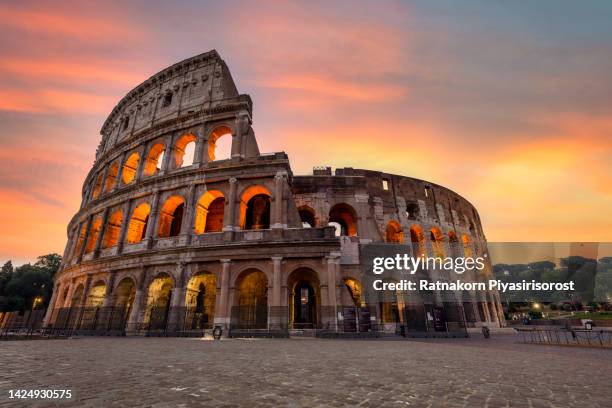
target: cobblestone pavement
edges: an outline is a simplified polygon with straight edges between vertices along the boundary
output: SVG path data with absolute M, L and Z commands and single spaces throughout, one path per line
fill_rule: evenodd
M 80 338 L 60 340 L 16 341 L 0 341 L 0 406 L 71 406 L 112 407 L 140 406 L 157 407 L 188 406 L 274 406 L 455 407 L 610 407 L 612 403 L 612 351 L 517 344 L 514 336 L 500 335 L 491 339 L 387 340 L 327 340 L 305 339 L 273 340 L 225 340 L 218 342 L 199 339 L 173 338 Z M 51 389 L 71 389 L 74 397 L 68 401 L 8 402 L 8 389 Z

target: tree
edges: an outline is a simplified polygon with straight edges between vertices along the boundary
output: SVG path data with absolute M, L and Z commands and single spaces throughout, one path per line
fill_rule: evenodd
M 45 270 L 50 274 L 51 278 L 53 278 L 55 274 L 59 269 L 61 262 L 62 258 L 59 254 L 55 253 L 39 256 L 35 266 L 39 267 Z
M 53 288 L 53 278 L 55 274 L 59 269 L 61 262 L 61 256 L 53 253 L 38 257 L 37 262 L 33 265 L 27 263 L 14 269 L 10 261 L 3 266 L 0 272 L 0 311 L 14 311 L 18 310 L 22 311 L 35 307 L 45 307 L 49 302 Z M 40 301 L 34 302 L 37 297 Z
M 2 267 L 0 271 L 0 295 L 1 297 L 4 293 L 4 288 L 6 284 L 11 278 L 13 274 L 14 269 L 12 263 L 9 259 Z
M 23 300 L 22 307 L 26 309 L 32 308 L 35 298 L 40 297 L 44 299 L 48 299 L 53 285 L 53 281 L 48 271 L 43 268 L 29 264 L 25 264 L 15 269 L 14 275 L 6 287 L 6 291 L 9 296 L 20 296 Z M 43 302 L 39 303 L 42 307 Z

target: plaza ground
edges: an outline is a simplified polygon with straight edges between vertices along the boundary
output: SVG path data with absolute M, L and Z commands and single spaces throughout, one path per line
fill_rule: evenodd
M 230 339 L 219 341 L 182 338 L 143 338 L 87 337 L 58 340 L 0 341 L 0 407 L 9 406 L 173 407 L 178 406 L 325 406 L 404 407 L 609 407 L 612 400 L 612 350 L 527 345 L 516 343 L 516 335 L 493 333 L 493 337 L 487 340 L 477 336 L 467 339 L 407 340 Z M 11 403 L 7 398 L 8 389 L 72 389 L 73 400 L 54 403 L 48 401 Z

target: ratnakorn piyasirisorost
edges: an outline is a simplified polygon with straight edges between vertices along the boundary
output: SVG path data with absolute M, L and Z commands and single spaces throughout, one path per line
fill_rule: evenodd
M 205 330 L 221 325 L 225 336 L 276 336 L 317 334 L 334 336 L 394 333 L 441 334 L 464 332 L 466 326 L 505 324 L 497 291 L 459 293 L 452 298 L 434 293 L 381 292 L 379 298 L 365 296 L 365 277 L 360 264 L 360 251 L 369 244 L 402 243 L 416 256 L 481 256 L 486 253 L 486 242 L 477 211 L 468 201 L 447 188 L 417 179 L 362 169 L 317 167 L 311 175 L 294 175 L 285 152 L 260 153 L 252 126 L 252 102 L 250 96 L 238 93 L 228 68 L 215 50 L 167 67 L 128 93 L 117 105 L 103 125 L 96 160 L 83 185 L 81 207 L 68 226 L 68 240 L 45 320 L 45 326 L 86 334 L 169 335 L 199 335 Z M 220 138 L 231 139 L 231 156 L 223 158 L 214 154 Z M 474 281 L 485 281 L 490 275 L 490 267 L 483 271 L 468 271 Z

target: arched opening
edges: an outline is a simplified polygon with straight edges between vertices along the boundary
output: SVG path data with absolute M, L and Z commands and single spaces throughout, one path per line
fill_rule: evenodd
M 135 286 L 133 280 L 129 278 L 124 278 L 115 289 L 114 302 L 114 308 L 115 308 L 111 325 L 112 330 L 121 330 L 125 329 L 133 306 L 135 295 Z
M 102 281 L 97 281 L 90 289 L 85 302 L 85 307 L 80 317 L 79 328 L 85 330 L 93 330 L 97 328 L 98 324 L 98 319 L 102 317 L 99 310 L 102 307 L 106 293 L 106 284 Z
M 340 236 L 355 236 L 358 234 L 357 227 L 357 215 L 355 210 L 349 205 L 344 203 L 340 203 L 333 206 L 330 211 L 329 216 L 329 226 L 336 222 L 340 227 Z
M 414 256 L 420 257 L 424 257 L 426 254 L 425 242 L 424 238 L 423 229 L 418 225 L 413 225 L 410 229 L 410 233 L 411 241 L 413 249 Z
M 110 167 L 107 175 L 104 188 L 104 192 L 109 192 L 115 187 L 117 180 L 119 165 L 117 161 L 115 161 Z
M 315 215 L 315 211 L 311 208 L 308 206 L 304 205 L 304 206 L 299 207 L 298 211 L 302 223 L 302 227 L 305 228 L 312 228 L 316 227 Z
M 203 194 L 198 201 L 196 208 L 196 212 L 194 230 L 195 234 L 201 234 L 211 232 L 218 232 L 222 231 L 224 218 L 225 199 L 222 193 L 217 190 L 210 190 Z
M 439 258 L 444 258 L 445 256 L 443 245 L 444 239 L 443 235 L 441 231 L 438 227 L 433 227 L 430 231 L 430 239 L 432 244 L 432 248 L 433 256 Z
M 472 257 L 473 254 L 471 246 L 471 241 L 468 235 L 467 234 L 463 234 L 461 238 L 463 243 L 464 253 L 465 257 Z
M 173 152 L 174 158 L 174 167 L 177 168 L 190 166 L 193 164 L 195 151 L 195 146 L 197 138 L 195 134 L 185 134 L 180 137 L 175 143 Z
M 133 210 L 131 219 L 129 223 L 128 228 L 126 239 L 129 244 L 138 243 L 144 238 L 146 231 L 149 219 L 150 211 L 150 207 L 148 203 L 141 203 Z
M 73 256 L 78 256 L 80 253 L 85 241 L 87 224 L 85 223 L 84 222 L 81 226 L 75 247 L 73 252 Z
M 208 140 L 208 149 L 209 161 L 222 160 L 231 158 L 232 130 L 226 126 L 219 126 L 212 131 Z
M 117 245 L 118 244 L 121 227 L 123 219 L 123 215 L 121 210 L 117 210 L 109 216 L 105 230 L 102 244 L 102 248 L 109 248 Z
M 234 297 L 234 305 L 232 312 L 232 325 L 239 328 L 263 329 L 267 328 L 268 311 L 268 293 L 267 278 L 265 274 L 258 270 L 244 271 L 238 280 Z
M 97 281 L 91 288 L 87 297 L 85 306 L 89 308 L 96 308 L 101 307 L 104 301 L 105 296 L 106 292 L 106 284 L 102 281 Z
M 185 303 L 186 307 L 185 325 L 187 329 L 195 330 L 204 329 L 213 327 L 216 297 L 216 279 L 214 275 L 209 273 L 198 273 L 189 280 L 187 287 Z
M 288 301 L 290 310 L 290 326 L 296 329 L 305 329 L 316 328 L 320 320 L 320 307 L 321 299 L 319 279 L 316 272 L 308 268 L 301 268 L 294 271 L 289 275 L 288 280 L 289 297 Z
M 89 234 L 86 245 L 85 253 L 91 253 L 95 248 L 101 228 L 102 224 L 102 219 L 98 215 L 92 222 Z
M 73 293 L 71 299 L 70 303 L 70 307 L 74 308 L 75 307 L 79 307 L 81 304 L 83 296 L 84 288 L 82 284 L 79 284 L 78 286 Z
M 160 212 L 159 217 L 158 237 L 163 238 L 177 236 L 181 233 L 181 227 L 184 209 L 184 199 L 180 196 L 172 196 L 166 200 Z
M 384 324 L 396 324 L 403 321 L 404 305 L 403 295 L 401 291 L 384 290 L 386 291 L 380 291 L 381 297 L 381 302 L 379 303 L 380 311 L 380 321 Z M 390 283 L 397 283 L 397 281 L 393 279 L 383 279 L 383 282 Z
M 133 152 L 128 158 L 125 163 L 122 170 L 122 176 L 121 176 L 123 184 L 129 184 L 135 180 L 140 158 L 139 152 Z
M 386 242 L 391 243 L 403 243 L 403 233 L 400 225 L 396 220 L 392 220 L 387 224 L 385 237 Z
M 241 196 L 240 207 L 240 222 L 241 228 L 245 230 L 258 229 L 270 229 L 270 220 L 271 194 L 265 187 L 258 185 L 248 187 Z
M 145 310 L 144 323 L 148 325 L 149 330 L 163 330 L 166 328 L 167 324 L 171 301 L 171 297 L 173 286 L 173 280 L 169 275 L 162 273 L 155 278 L 150 284 L 148 289 L 147 306 Z
M 162 143 L 158 143 L 152 146 L 146 159 L 145 165 L 143 173 L 144 176 L 151 176 L 157 174 L 161 170 L 164 156 L 165 147 Z
M 419 213 L 419 207 L 418 203 L 415 202 L 410 200 L 406 200 L 406 214 L 408 219 L 412 220 L 416 220 Z
M 100 172 L 96 177 L 92 192 L 92 199 L 94 199 L 98 198 L 102 190 L 103 176 L 102 172 Z
M 365 306 L 365 302 L 363 296 L 362 287 L 361 283 L 357 280 L 353 278 L 345 278 L 343 281 L 351 299 L 355 307 L 361 307 Z

